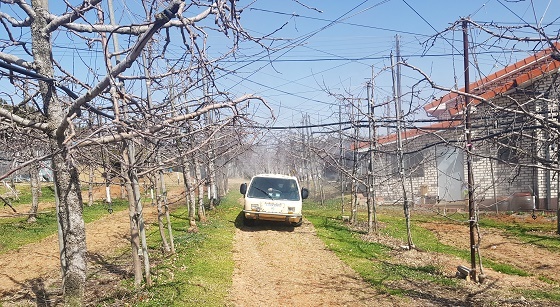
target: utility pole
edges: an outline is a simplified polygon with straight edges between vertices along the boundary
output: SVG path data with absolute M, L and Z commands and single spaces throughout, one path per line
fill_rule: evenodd
M 372 76 L 370 82 L 367 83 L 368 105 L 368 116 L 369 136 L 368 140 L 369 148 L 368 147 L 369 153 L 368 178 L 368 196 L 367 200 L 368 212 L 368 233 L 371 233 L 373 229 L 377 234 L 378 230 L 376 213 L 375 192 L 375 179 L 373 174 L 374 170 L 374 149 L 377 141 L 375 129 L 374 106 L 373 98 L 374 80 L 373 65 L 372 67 Z
M 345 188 L 344 171 L 343 173 L 345 163 L 344 154 L 345 154 L 343 146 L 342 129 L 342 104 L 340 104 L 339 107 L 339 168 L 340 166 L 339 176 L 341 192 L 341 215 L 344 215 L 344 192 Z
M 465 96 L 465 135 L 466 139 L 465 150 L 467 155 L 468 195 L 469 219 L 470 241 L 470 254 L 471 266 L 470 277 L 472 281 L 477 281 L 476 260 L 476 253 L 477 247 L 475 241 L 475 234 L 476 220 L 474 204 L 474 180 L 472 166 L 472 141 L 470 115 L 471 111 L 471 99 Z M 463 19 L 462 24 L 463 40 L 464 62 L 464 74 L 465 92 L 467 95 L 470 91 L 469 84 L 470 86 L 469 73 L 469 60 L 468 47 L 469 43 L 468 38 L 468 24 L 466 19 Z

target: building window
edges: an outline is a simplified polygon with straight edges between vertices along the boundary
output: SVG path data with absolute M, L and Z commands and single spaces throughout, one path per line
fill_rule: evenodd
M 424 161 L 423 153 L 421 152 L 414 152 L 416 153 L 406 154 L 404 156 L 404 166 L 406 174 L 407 174 L 412 177 L 423 177 L 424 175 Z
M 414 177 L 424 177 L 424 161 L 423 152 L 409 153 L 411 154 L 405 153 L 403 156 L 403 161 L 404 175 Z M 399 176 L 399 167 L 398 158 L 396 154 L 390 156 L 391 158 L 392 172 L 394 176 Z
M 512 136 L 505 137 L 498 140 L 498 152 L 497 154 L 498 162 L 503 163 L 519 163 L 519 156 L 518 149 L 520 145 L 520 135 L 510 135 Z

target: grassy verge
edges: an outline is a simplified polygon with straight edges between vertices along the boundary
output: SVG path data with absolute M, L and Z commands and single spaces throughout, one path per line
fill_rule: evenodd
M 552 220 L 548 223 L 533 223 L 515 219 L 518 214 L 501 214 L 500 215 L 486 214 L 480 215 L 479 224 L 481 228 L 495 228 L 503 231 L 507 234 L 515 237 L 522 242 L 529 243 L 556 253 L 560 252 L 560 242 L 556 233 L 556 223 Z M 420 222 L 437 221 L 443 222 L 444 221 L 449 222 L 449 220 L 439 216 L 417 215 L 415 219 Z M 459 220 L 468 221 L 468 213 L 454 213 L 454 219 Z
M 503 221 L 490 218 L 486 218 L 482 217 L 480 221 L 481 227 L 491 227 L 503 230 L 507 233 L 514 236 L 521 241 L 541 247 L 555 253 L 560 253 L 560 241 L 556 232 L 556 223 L 551 221 L 550 223 L 542 224 L 523 223 L 519 222 L 507 223 Z
M 373 286 L 379 290 L 392 295 L 402 294 L 407 291 L 391 286 L 391 282 L 406 278 L 425 282 L 428 281 L 445 286 L 454 285 L 456 280 L 447 278 L 437 273 L 441 270 L 433 265 L 419 266 L 396 264 L 389 261 L 391 249 L 383 244 L 364 241 L 359 234 L 350 230 L 337 218 L 340 214 L 335 205 L 332 203 L 323 207 L 313 204 L 308 204 L 304 214 L 315 226 L 318 236 L 324 241 L 328 248 Z M 401 231 L 397 228 L 388 230 L 394 234 Z
M 228 295 L 228 291 L 231 287 L 234 264 L 231 252 L 233 247 L 233 239 L 236 227 L 241 226 L 238 217 L 240 209 L 234 196 L 228 195 L 221 203 L 216 210 L 208 212 L 208 223 L 198 223 L 199 233 L 187 233 L 185 229 L 188 224 L 187 217 L 187 211 L 184 207 L 173 211 L 172 222 L 176 248 L 176 254 L 168 258 L 154 259 L 157 265 L 154 271 L 154 286 L 137 295 L 135 306 L 224 306 Z M 159 233 L 155 233 L 158 226 L 153 224 L 149 239 L 151 249 L 158 249 L 160 242 Z
M 21 205 L 30 204 L 32 201 L 31 189 L 29 184 L 25 184 L 17 183 L 15 189 L 18 195 L 17 199 L 10 197 L 11 201 L 11 205 L 15 208 Z M 41 187 L 41 194 L 40 201 L 47 202 L 54 202 L 54 191 L 52 183 L 48 184 L 43 184 Z M 0 190 L 0 194 L 9 193 L 5 186 L 1 186 Z
M 322 206 L 311 203 L 307 204 L 304 214 L 314 225 L 320 238 L 324 241 L 328 248 L 335 252 L 339 258 L 349 265 L 367 281 L 379 290 L 392 294 L 400 294 L 406 292 L 392 285 L 391 281 L 402 279 L 413 280 L 420 282 L 428 281 L 446 287 L 458 287 L 457 279 L 444 276 L 438 266 L 416 266 L 392 264 L 387 260 L 390 256 L 388 247 L 377 243 L 365 242 L 358 233 L 349 229 L 340 220 L 340 208 L 335 201 Z M 470 251 L 444 244 L 430 231 L 419 226 L 420 222 L 436 221 L 440 218 L 432 215 L 428 216 L 415 215 L 412 225 L 412 231 L 415 244 L 423 250 L 456 256 L 468 262 L 470 258 Z M 385 235 L 396 238 L 406 242 L 406 230 L 402 210 L 383 210 L 378 210 L 378 220 L 384 226 L 381 232 Z M 533 229 L 527 226 L 499 224 L 495 222 L 494 224 L 487 223 L 483 227 L 495 227 L 506 230 L 510 233 L 517 235 L 534 244 L 535 240 L 542 242 L 541 246 L 554 250 L 557 242 L 548 242 L 548 236 L 544 239 L 539 237 L 539 232 L 535 234 Z M 506 274 L 521 276 L 527 276 L 531 274 L 511 265 L 484 258 L 484 266 Z M 544 291 L 535 290 L 525 291 L 520 289 L 519 292 L 528 297 L 558 301 L 558 291 L 542 290 Z M 365 220 L 366 216 L 360 216 L 360 220 Z

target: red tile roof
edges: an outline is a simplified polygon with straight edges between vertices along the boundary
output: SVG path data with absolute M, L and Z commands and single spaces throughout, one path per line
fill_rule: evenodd
M 547 73 L 560 68 L 560 62 L 553 60 L 549 55 L 553 52 L 552 48 L 548 48 L 509 66 L 486 77 L 470 84 L 469 88 L 471 93 L 487 100 L 509 91 L 529 81 L 539 77 Z M 465 103 L 459 94 L 452 92 L 427 104 L 424 108 L 429 115 L 439 117 L 445 114 L 450 117 L 456 116 L 463 111 Z M 461 88 L 458 92 L 464 92 L 466 88 Z M 555 46 L 560 49 L 560 43 L 556 43 Z M 476 100 L 472 103 L 477 104 L 481 102 Z
M 470 84 L 469 88 L 471 93 L 487 100 L 509 91 L 523 84 L 560 68 L 560 62 L 553 60 L 550 56 L 553 50 L 550 48 L 539 52 L 532 56 L 528 57 L 486 77 Z M 447 112 L 449 120 L 435 123 L 431 125 L 414 129 L 408 129 L 400 133 L 403 140 L 409 140 L 420 135 L 443 130 L 460 126 L 463 123 L 461 118 L 456 118 L 462 111 L 464 107 L 464 101 L 459 94 L 452 92 L 428 104 L 424 108 L 427 113 L 433 116 L 439 117 Z M 378 138 L 378 144 L 387 144 L 395 142 L 398 134 L 394 133 L 389 135 Z M 368 147 L 368 142 L 360 142 L 357 147 L 364 148 Z M 560 49 L 560 43 L 555 43 L 556 48 Z M 458 92 L 464 92 L 466 88 L 462 88 Z M 480 101 L 473 101 L 474 105 L 480 103 Z
M 409 140 L 414 138 L 420 135 L 431 133 L 457 127 L 463 123 L 462 119 L 453 119 L 434 123 L 427 126 L 410 129 L 405 129 L 401 134 L 402 140 Z M 397 132 L 389 135 L 379 137 L 377 141 L 378 144 L 388 144 L 396 142 L 397 138 Z M 362 148 L 366 148 L 370 144 L 367 142 L 360 142 L 357 146 L 358 149 Z M 353 144 L 350 149 L 354 149 Z

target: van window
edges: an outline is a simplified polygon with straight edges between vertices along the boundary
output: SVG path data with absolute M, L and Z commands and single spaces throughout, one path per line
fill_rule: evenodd
M 258 177 L 254 177 L 250 185 L 247 197 L 265 199 L 300 201 L 300 194 L 295 180 L 293 179 Z

